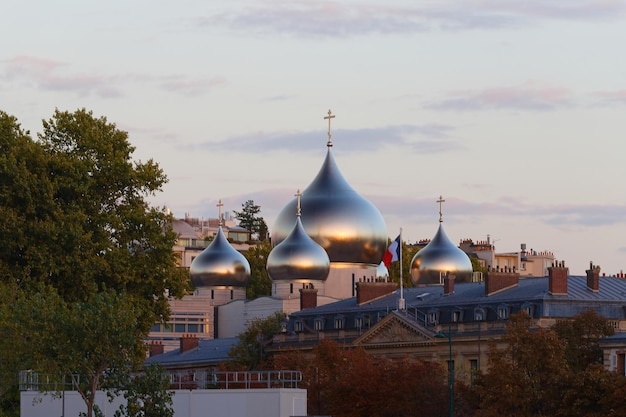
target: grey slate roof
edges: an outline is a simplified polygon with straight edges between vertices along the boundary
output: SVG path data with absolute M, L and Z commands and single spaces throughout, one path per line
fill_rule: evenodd
M 239 342 L 239 338 L 228 338 L 199 340 L 199 345 L 198 347 L 182 353 L 178 349 L 150 357 L 143 364 L 148 365 L 158 363 L 165 367 L 190 365 L 209 364 L 215 364 L 229 359 L 228 354 L 231 348 Z

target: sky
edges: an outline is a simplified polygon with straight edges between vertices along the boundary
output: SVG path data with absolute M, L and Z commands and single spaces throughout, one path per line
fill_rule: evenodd
M 12 115 L 34 136 L 57 109 L 71 111 L 85 107 L 128 133 L 136 161 L 155 160 L 170 179 L 163 191 L 150 200 L 156 206 L 167 206 L 176 217 L 217 218 L 219 199 L 227 212 L 239 211 L 247 200 L 254 200 L 271 231 L 277 214 L 299 189 L 305 189 L 319 171 L 327 151 L 327 112 L 332 109 L 332 150 L 340 170 L 351 185 L 381 211 L 392 240 L 400 232 L 409 243 L 434 237 L 439 223 L 439 196 L 443 196 L 443 221 L 448 236 L 457 244 L 462 239 L 493 241 L 497 252 L 518 252 L 523 242 L 528 249 L 553 252 L 576 275 L 583 275 L 591 262 L 609 276 L 626 270 L 626 94 L 626 0 L 437 0 L 245 1 L 185 0 L 175 1 L 5 0 L 0 18 L 0 109 Z

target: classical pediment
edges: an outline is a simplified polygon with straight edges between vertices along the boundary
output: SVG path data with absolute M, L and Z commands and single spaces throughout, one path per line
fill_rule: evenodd
M 369 347 L 396 346 L 409 346 L 428 345 L 434 343 L 434 333 L 430 330 L 422 326 L 409 318 L 404 317 L 402 313 L 392 312 L 353 342 L 354 346 Z

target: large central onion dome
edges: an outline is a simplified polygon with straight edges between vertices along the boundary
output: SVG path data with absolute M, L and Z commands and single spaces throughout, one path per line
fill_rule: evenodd
M 432 240 L 413 257 L 410 266 L 410 270 L 412 281 L 415 285 L 427 285 L 440 284 L 446 273 L 455 276 L 455 282 L 470 282 L 472 277 L 473 267 L 468 255 L 450 241 L 441 223 L 440 223 L 438 231 Z
M 209 246 L 202 251 L 192 262 L 190 268 L 190 274 L 191 280 L 195 288 L 222 286 L 243 287 L 247 286 L 249 281 L 251 272 L 249 263 L 246 258 L 231 245 L 226 238 L 220 225 L 217 234 Z
M 266 266 L 268 274 L 273 281 L 288 280 L 318 280 L 323 281 L 327 279 L 330 269 L 330 260 L 325 250 L 308 236 L 303 227 L 301 220 L 300 214 L 298 213 L 295 224 L 290 234 L 281 242 L 273 248 L 268 257 Z M 300 192 L 296 196 L 301 197 Z
M 301 201 L 302 209 L 307 215 L 301 220 L 306 233 L 326 251 L 332 263 L 358 263 L 378 266 L 386 249 L 387 239 L 386 225 L 381 214 L 375 206 L 356 192 L 344 178 L 337 166 L 331 151 L 332 144 L 329 142 L 327 155 L 321 169 L 311 184 L 304 190 Z M 294 198 L 280 211 L 272 232 L 273 245 L 277 245 L 285 239 L 290 232 L 296 220 L 296 199 Z

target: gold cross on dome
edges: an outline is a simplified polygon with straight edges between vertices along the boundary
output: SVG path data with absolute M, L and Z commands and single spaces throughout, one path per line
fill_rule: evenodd
M 301 215 L 301 198 L 302 194 L 299 189 L 298 189 L 295 195 L 297 198 L 297 217 L 300 217 Z
M 217 205 L 218 209 L 219 216 L 218 221 L 218 225 L 221 226 L 222 226 L 222 208 L 224 204 L 223 204 L 221 199 L 220 199 Z
M 331 119 L 335 118 L 335 115 L 332 115 L 332 113 L 330 109 L 328 111 L 328 116 L 326 116 L 324 117 L 325 121 L 327 118 L 328 122 L 328 140 L 327 145 L 328 147 L 332 147 L 332 143 L 331 126 Z
M 439 203 L 439 216 L 440 214 L 439 222 L 441 223 L 443 221 L 442 218 L 442 203 L 445 202 L 445 201 L 441 195 L 440 196 L 438 201 L 437 199 L 437 203 Z

